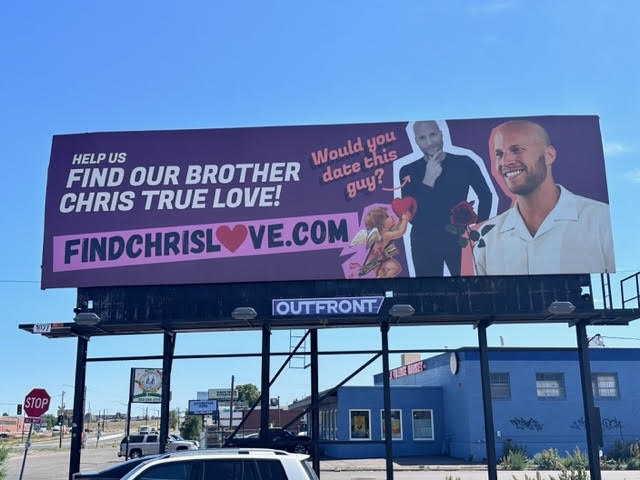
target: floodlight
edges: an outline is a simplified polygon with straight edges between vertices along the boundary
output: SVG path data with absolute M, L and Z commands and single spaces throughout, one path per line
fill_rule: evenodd
M 96 313 L 92 312 L 80 312 L 75 314 L 74 320 L 78 325 L 87 326 L 94 326 L 98 324 L 101 320 L 101 319 Z
M 412 316 L 416 312 L 412 305 L 406 304 L 397 304 L 393 305 L 389 311 L 389 314 L 394 317 L 398 317 L 399 318 Z
M 549 313 L 554 315 L 563 314 L 569 314 L 573 312 L 576 308 L 574 304 L 568 301 L 554 301 L 549 305 L 548 309 Z
M 231 315 L 233 319 L 240 320 L 251 320 L 253 319 L 258 315 L 254 308 L 250 307 L 237 307 L 232 311 Z

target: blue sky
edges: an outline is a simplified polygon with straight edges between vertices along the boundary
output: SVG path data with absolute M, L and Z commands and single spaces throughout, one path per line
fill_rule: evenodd
M 639 38 L 637 27 L 640 6 L 636 1 L 465 1 L 239 2 L 11 2 L 0 16 L 1 65 L 0 88 L 0 141 L 2 225 L 0 275 L 0 297 L 3 387 L 0 391 L 0 410 L 12 413 L 31 387 L 45 387 L 59 404 L 62 390 L 69 406 L 74 384 L 75 341 L 51 340 L 17 330 L 17 323 L 71 321 L 75 290 L 39 290 L 46 174 L 52 135 L 78 132 L 339 123 L 556 114 L 599 114 L 603 138 L 619 278 L 640 270 L 637 252 L 640 173 L 637 113 L 640 109 Z M 181 361 L 174 364 L 173 405 L 183 408 L 198 390 L 228 386 L 233 373 L 237 383 L 259 383 L 259 359 L 249 360 Z M 87 376 L 87 400 L 92 409 L 125 410 L 129 366 L 160 366 L 159 362 L 90 364 Z M 476 332 L 470 327 L 403 328 L 391 330 L 391 348 L 432 348 L 476 345 Z M 565 326 L 492 326 L 488 332 L 490 345 L 498 345 L 500 335 L 507 345 L 575 345 L 575 332 Z M 180 334 L 176 353 L 258 352 L 261 346 L 258 333 Z M 162 339 L 156 336 L 91 339 L 89 356 L 161 353 Z M 379 333 L 372 329 L 320 331 L 320 349 L 378 348 Z M 285 402 L 308 393 L 309 370 L 287 370 L 271 392 Z M 321 359 L 320 387 L 329 388 L 366 360 L 360 357 Z M 640 346 L 640 326 L 590 329 L 588 333 L 637 339 L 604 339 L 608 346 Z M 273 334 L 273 351 L 289 350 L 289 332 Z M 354 382 L 367 385 L 382 366 L 377 362 Z

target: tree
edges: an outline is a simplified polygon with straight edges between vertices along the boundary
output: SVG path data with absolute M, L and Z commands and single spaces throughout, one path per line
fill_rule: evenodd
M 57 418 L 51 414 L 47 414 L 42 417 L 45 425 L 48 429 L 50 429 L 55 425 L 57 424 Z
M 3 412 L 2 416 L 9 416 L 7 412 Z
M 238 400 L 246 402 L 250 406 L 256 402 L 260 396 L 260 392 L 256 386 L 252 384 L 243 384 L 236 387 L 238 391 Z
M 184 438 L 188 440 L 199 440 L 200 436 L 202 420 L 202 416 L 192 415 L 187 415 L 180 429 L 180 435 Z
M 174 430 L 177 428 L 178 424 L 179 418 L 177 410 L 174 409 L 169 411 L 169 428 L 170 430 Z

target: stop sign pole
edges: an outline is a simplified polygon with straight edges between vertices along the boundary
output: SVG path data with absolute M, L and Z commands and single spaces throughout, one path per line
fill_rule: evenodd
M 30 426 L 27 440 L 25 443 L 25 447 L 22 465 L 19 479 L 22 480 L 27 454 L 30 445 L 30 441 L 35 420 L 39 421 L 41 416 L 48 410 L 50 403 L 50 397 L 44 388 L 33 388 L 25 397 L 23 409 L 27 417 L 24 421 L 30 420 Z

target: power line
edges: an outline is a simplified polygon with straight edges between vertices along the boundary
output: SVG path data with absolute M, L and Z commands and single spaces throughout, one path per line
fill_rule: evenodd
M 615 339 L 624 340 L 633 340 L 640 341 L 640 338 L 634 337 L 621 337 L 609 336 L 605 336 L 601 335 L 601 338 Z
M 36 280 L 23 280 L 5 279 L 0 279 L 0 283 L 40 283 L 40 281 Z

